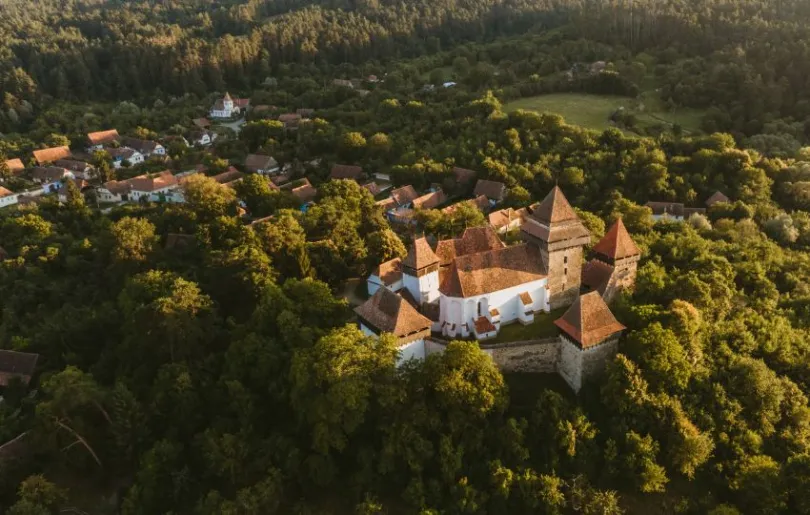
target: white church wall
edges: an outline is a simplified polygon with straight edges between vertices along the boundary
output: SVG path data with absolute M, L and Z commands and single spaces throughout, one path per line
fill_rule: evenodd
M 524 307 L 519 297 L 520 293 L 527 292 L 531 295 L 533 301 L 531 307 L 532 311 L 548 310 L 548 304 L 546 294 L 547 279 L 542 279 L 484 295 L 466 298 L 456 298 L 442 296 L 440 303 L 441 307 L 441 320 L 450 324 L 454 323 L 460 326 L 466 323 L 470 324 L 473 320 L 479 317 L 479 308 L 482 315 L 486 316 L 491 309 L 498 309 L 502 325 L 507 324 L 517 319 L 520 312 Z
M 417 277 L 407 274 L 403 274 L 402 284 L 418 302 L 432 302 L 439 297 L 439 276 L 438 271 L 426 274 L 421 277 Z

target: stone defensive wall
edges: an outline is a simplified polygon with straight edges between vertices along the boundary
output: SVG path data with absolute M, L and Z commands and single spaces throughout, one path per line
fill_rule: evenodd
M 483 342 L 479 343 L 481 349 L 490 356 L 499 368 L 504 372 L 543 373 L 556 373 L 560 354 L 560 337 L 550 337 L 541 339 L 500 343 L 491 343 Z M 443 352 L 449 341 L 434 337 L 425 339 L 425 350 L 427 355 Z

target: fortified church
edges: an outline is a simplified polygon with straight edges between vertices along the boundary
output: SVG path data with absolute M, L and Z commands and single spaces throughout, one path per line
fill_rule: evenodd
M 424 237 L 415 240 L 406 257 L 382 263 L 368 278 L 369 300 L 356 309 L 361 330 L 370 335 L 392 333 L 399 338 L 400 360 L 423 359 L 426 355 L 444 350 L 442 339 L 475 338 L 502 368 L 508 368 L 496 358 L 502 351 L 489 351 L 486 341 L 497 336 L 502 326 L 512 323 L 533 324 L 535 313 L 569 307 L 555 323 L 560 331 L 559 337 L 550 341 L 521 342 L 522 357 L 529 359 L 542 355 L 548 370 L 556 370 L 576 392 L 588 377 L 598 372 L 616 351 L 618 339 L 625 327 L 616 320 L 607 304 L 619 292 L 634 285 L 640 251 L 619 219 L 592 249 L 593 258 L 583 266 L 584 247 L 590 243 L 591 236 L 559 188 L 555 187 L 543 201 L 528 208 L 528 218 L 521 227 L 522 244 L 506 246 L 491 227 L 468 228 L 460 239 L 440 240 L 434 250 Z M 430 334 L 443 335 L 434 339 Z

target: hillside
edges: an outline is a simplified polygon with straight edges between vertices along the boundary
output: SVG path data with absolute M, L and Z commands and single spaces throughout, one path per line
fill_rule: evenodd
M 647 2 L 611 5 L 590 1 L 536 2 L 366 2 L 165 1 L 11 0 L 0 5 L 0 417 L 0 512 L 11 514 L 441 514 L 585 513 L 810 514 L 810 194 L 809 10 L 805 2 Z M 569 375 L 570 352 L 601 356 Z M 585 325 L 610 331 L 586 337 Z

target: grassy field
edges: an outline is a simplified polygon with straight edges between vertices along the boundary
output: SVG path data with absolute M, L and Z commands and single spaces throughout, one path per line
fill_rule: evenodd
M 505 105 L 507 111 L 522 109 L 554 113 L 563 116 L 567 123 L 601 131 L 610 127 L 609 117 L 618 107 L 634 108 L 638 102 L 627 97 L 607 96 L 573 93 L 559 93 L 519 99 Z M 643 112 L 637 112 L 638 126 L 645 127 L 661 123 L 680 124 L 687 132 L 699 132 L 702 111 L 693 109 L 682 109 L 676 112 L 666 112 L 651 93 L 641 97 L 645 107 Z
M 607 117 L 619 107 L 629 105 L 630 99 L 618 97 L 571 93 L 559 93 L 525 98 L 508 103 L 504 108 L 508 111 L 520 109 L 559 114 L 570 124 L 577 125 L 596 130 L 604 130 L 611 126 Z
M 553 322 L 565 313 L 565 309 L 561 309 L 546 313 L 535 313 L 535 322 L 525 326 L 518 322 L 513 323 L 502 327 L 497 337 L 486 342 L 488 343 L 504 343 L 516 341 L 524 341 L 549 337 L 557 335 L 559 331 Z

